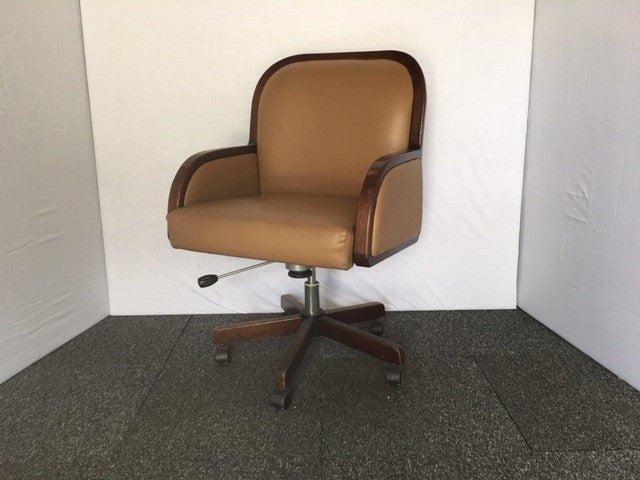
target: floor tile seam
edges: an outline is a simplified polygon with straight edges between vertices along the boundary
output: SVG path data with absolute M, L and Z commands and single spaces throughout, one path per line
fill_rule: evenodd
M 575 453 L 579 452 L 586 453 L 597 453 L 620 452 L 640 452 L 640 448 L 604 448 L 602 449 L 532 449 L 532 454 L 558 453 Z
M 406 355 L 404 364 L 407 365 L 407 360 L 411 360 L 415 359 L 422 360 L 451 359 L 462 359 L 469 360 L 476 364 L 477 364 L 477 355 L 471 354 L 434 354 L 430 355 L 418 355 L 420 356 L 412 355 Z M 489 356 L 484 354 L 483 354 L 479 356 Z
M 177 337 L 173 345 L 150 385 L 144 393 L 142 400 L 138 406 L 137 406 L 133 415 L 123 427 L 121 437 L 111 446 L 108 458 L 109 460 L 115 452 L 119 444 L 121 444 L 131 427 L 132 422 L 137 418 L 140 411 L 147 399 L 150 393 L 164 371 L 169 359 L 173 353 L 176 346 L 190 322 L 193 315 L 189 315 L 180 333 Z
M 426 360 L 439 359 L 467 359 L 475 361 L 476 356 L 472 355 L 456 354 L 435 354 L 431 355 L 406 355 L 404 365 L 408 364 L 407 359 L 411 360 L 416 359 Z M 309 356 L 315 356 L 319 359 L 336 360 L 358 360 L 362 361 L 373 357 L 364 354 L 356 356 L 348 355 L 342 355 L 324 354 L 321 352 L 316 352 L 312 351 Z M 261 359 L 266 358 L 270 358 L 275 354 L 272 352 L 244 352 L 246 358 L 257 358 Z M 497 355 L 482 354 L 479 356 L 495 356 Z M 517 356 L 517 354 L 508 354 L 508 356 Z
M 410 355 L 405 354 L 405 359 L 409 358 L 410 359 L 420 358 L 420 359 L 443 358 L 463 358 L 473 360 L 475 360 L 475 356 L 467 354 L 454 354 L 450 355 L 446 354 L 419 355 Z M 327 355 L 323 358 L 353 359 L 376 358 L 363 352 L 361 355 L 349 355 L 351 356 L 345 355 L 341 356 L 337 355 Z
M 520 427 L 513 417 L 511 413 L 505 404 L 499 393 L 490 380 L 487 375 L 482 366 L 480 362 L 477 358 L 473 357 L 474 362 L 477 366 L 480 371 L 497 398 L 501 404 L 503 408 L 508 415 L 521 437 L 524 441 L 530 452 L 534 451 L 526 437 L 523 433 Z
M 163 372 L 165 372 L 169 360 L 173 354 L 177 345 L 182 337 L 193 317 L 193 315 L 189 315 L 184 325 L 179 334 L 176 338 L 173 344 L 169 350 L 162 364 L 149 388 L 147 390 L 142 401 L 136 410 L 135 414 L 133 418 L 137 417 L 140 410 L 146 401 L 150 392 L 156 384 Z
M 513 357 L 522 355 L 522 353 L 520 352 L 513 353 L 509 352 L 484 352 L 482 353 L 473 353 L 469 354 L 455 353 L 427 354 L 413 355 L 404 355 L 408 358 L 418 358 L 422 359 L 441 358 L 461 358 L 470 359 L 475 361 L 477 357 L 492 356 L 498 356 Z
M 322 411 L 319 417 L 320 436 L 319 469 L 320 478 L 324 478 L 324 420 Z

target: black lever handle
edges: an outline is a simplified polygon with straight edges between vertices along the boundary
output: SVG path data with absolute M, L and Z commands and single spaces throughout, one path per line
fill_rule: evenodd
M 205 288 L 210 286 L 216 283 L 219 279 L 247 271 L 256 268 L 272 263 L 272 261 L 265 261 L 260 263 L 229 272 L 218 275 L 212 274 L 205 275 L 198 278 L 198 283 L 201 288 Z
M 201 288 L 205 288 L 210 286 L 214 284 L 218 281 L 219 276 L 212 274 L 208 274 L 210 275 L 205 275 L 198 278 L 198 284 Z

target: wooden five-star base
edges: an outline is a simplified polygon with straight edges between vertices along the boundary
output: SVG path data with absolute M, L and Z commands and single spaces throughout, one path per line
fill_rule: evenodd
M 383 304 L 376 302 L 322 311 L 313 317 L 304 313 L 304 305 L 292 296 L 283 294 L 280 302 L 286 316 L 222 326 L 215 329 L 212 342 L 217 345 L 216 354 L 216 361 L 221 363 L 230 361 L 229 344 L 251 340 L 273 338 L 293 334 L 293 339 L 278 366 L 275 381 L 275 389 L 271 396 L 270 402 L 275 408 L 286 409 L 291 401 L 291 382 L 296 369 L 313 337 L 317 335 L 322 335 L 397 366 L 404 362 L 404 355 L 400 345 L 382 337 L 382 324 L 380 318 L 385 315 L 385 309 Z M 400 370 L 396 368 L 387 372 L 387 382 L 397 385 L 400 383 Z M 352 324 L 373 320 L 369 332 L 356 328 Z

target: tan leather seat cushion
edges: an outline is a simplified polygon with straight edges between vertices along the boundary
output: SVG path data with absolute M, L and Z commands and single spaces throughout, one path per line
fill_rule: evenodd
M 328 268 L 347 269 L 353 265 L 352 255 L 354 236 L 354 229 L 358 198 L 291 194 L 272 194 L 228 199 L 196 204 L 173 210 L 167 216 L 169 237 L 173 247 L 196 251 Z

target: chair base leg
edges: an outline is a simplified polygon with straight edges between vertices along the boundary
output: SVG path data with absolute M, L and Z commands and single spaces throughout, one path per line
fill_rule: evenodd
M 326 316 L 347 324 L 351 324 L 363 322 L 380 318 L 384 316 L 386 312 L 383 304 L 378 302 L 372 302 L 363 304 L 329 310 L 325 312 Z
M 213 337 L 214 344 L 220 344 L 235 343 L 243 341 L 273 338 L 294 334 L 300 327 L 302 320 L 300 314 L 295 314 L 282 317 L 262 320 L 251 321 L 228 325 L 221 326 L 215 329 Z
M 275 382 L 276 389 L 281 390 L 285 390 L 289 389 L 294 373 L 314 335 L 314 327 L 315 321 L 311 318 L 305 318 L 290 344 L 284 356 L 277 367 L 277 372 Z
M 394 365 L 401 365 L 404 361 L 404 355 L 399 344 L 365 331 L 359 329 L 329 317 L 324 317 L 319 320 L 319 326 L 321 334 L 350 347 L 356 349 Z
M 214 331 L 213 342 L 227 352 L 228 344 L 252 340 L 272 338 L 288 335 L 294 335 L 276 371 L 275 388 L 270 398 L 271 405 L 279 409 L 287 409 L 291 400 L 291 386 L 295 372 L 306 350 L 314 336 L 321 335 L 385 361 L 397 366 L 404 364 L 404 355 L 400 345 L 377 335 L 352 326 L 353 324 L 378 319 L 384 316 L 385 310 L 382 304 L 376 302 L 325 311 L 315 317 L 305 316 L 302 312 L 305 306 L 290 295 L 282 295 L 280 304 L 287 315 L 274 318 L 221 326 Z M 387 382 L 396 385 L 400 383 L 399 368 L 395 368 L 387 376 Z M 225 358 L 219 360 L 229 362 L 228 352 Z

